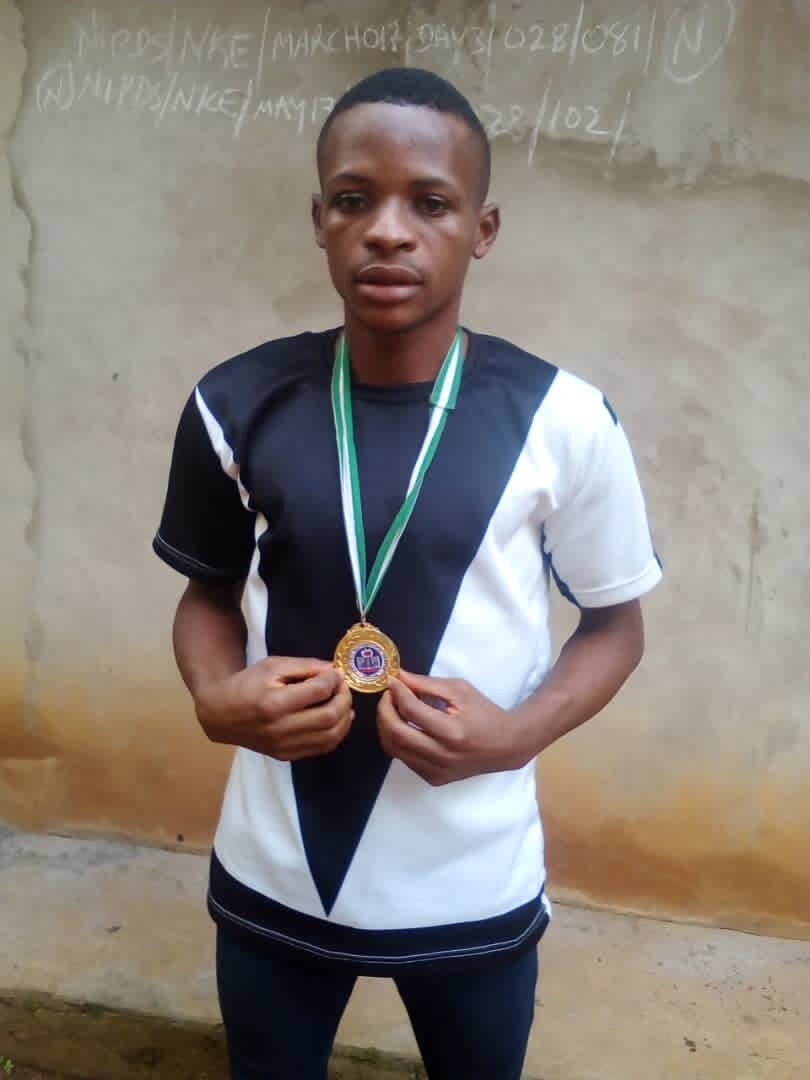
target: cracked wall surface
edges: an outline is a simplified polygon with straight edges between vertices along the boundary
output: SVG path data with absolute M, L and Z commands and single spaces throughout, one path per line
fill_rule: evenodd
M 0 3 L 0 458 L 2 473 L 0 484 L 0 535 L 3 541 L 0 562 L 0 595 L 3 601 L 0 622 L 0 788 L 3 805 L 35 821 L 38 815 L 32 809 L 43 786 L 38 747 L 27 737 L 22 708 L 31 675 L 27 643 L 35 566 L 28 536 L 35 502 L 33 477 L 22 446 L 27 414 L 27 369 L 30 340 L 27 312 L 30 232 L 28 217 L 20 202 L 14 171 L 9 156 L 9 140 L 20 106 L 26 62 L 20 10 L 9 0 Z
M 219 360 L 269 337 L 338 321 L 339 313 L 307 222 L 314 139 L 334 94 L 383 62 L 421 63 L 453 78 L 476 102 L 492 139 L 504 228 L 493 256 L 471 272 L 464 317 L 472 326 L 504 335 L 601 385 L 619 410 L 636 450 L 667 579 L 647 603 L 648 649 L 641 671 L 603 716 L 546 753 L 539 769 L 553 893 L 594 903 L 810 936 L 807 772 L 810 767 L 810 574 L 807 567 L 810 373 L 810 215 L 810 2 L 757 5 L 750 0 L 491 4 L 450 2 L 370 4 L 241 4 L 237 18 L 225 0 L 165 5 L 23 3 L 28 70 L 18 9 L 0 0 L 0 236 L 0 300 L 3 592 L 0 632 L 0 819 L 44 829 L 117 833 L 165 845 L 209 843 L 228 757 L 200 738 L 170 657 L 170 620 L 181 583 L 150 553 L 177 415 L 194 379 Z

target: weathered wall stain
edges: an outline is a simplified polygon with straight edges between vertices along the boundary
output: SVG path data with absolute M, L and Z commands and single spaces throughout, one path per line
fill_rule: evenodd
M 26 414 L 27 359 L 30 346 L 27 285 L 31 230 L 7 148 L 19 112 L 27 57 L 22 38 L 22 20 L 18 8 L 8 1 L 0 3 L 0 386 L 0 456 L 2 467 L 0 482 L 0 532 L 3 538 L 0 565 L 0 595 L 3 601 L 0 622 L 0 680 L 6 693 L 0 695 L 0 729 L 18 727 L 22 722 L 23 703 L 29 672 L 24 640 L 26 620 L 32 605 L 31 594 L 35 563 L 25 535 L 34 498 L 33 479 L 20 442 Z
M 615 799 L 598 795 L 606 780 L 595 768 L 540 767 L 551 893 L 624 909 L 669 915 L 756 931 L 810 938 L 810 863 L 807 858 L 810 797 L 805 784 L 798 784 L 788 793 L 779 779 L 765 777 L 749 793 L 742 793 L 731 779 L 704 766 L 685 782 L 676 783 L 657 800 L 626 800 L 621 816 L 614 814 Z M 755 826 L 744 836 L 729 828 L 729 809 L 741 798 L 747 798 Z M 787 797 L 794 812 L 788 821 L 779 807 Z
M 617 790 L 594 756 L 568 758 L 563 743 L 539 763 L 540 797 L 545 822 L 551 894 L 559 898 L 810 939 L 810 864 L 806 858 L 810 797 L 803 782 L 788 791 L 782 778 L 763 769 L 754 787 L 745 792 L 720 770 L 696 769 L 686 782 L 674 776 L 655 799 L 642 787 Z M 88 739 L 87 720 L 99 707 L 76 689 L 47 704 L 49 736 L 34 738 L 5 730 L 0 738 L 0 818 L 25 827 L 128 837 L 165 846 L 204 851 L 210 846 L 230 757 L 228 750 L 210 745 L 199 731 L 183 692 L 167 686 L 153 715 L 134 704 L 137 685 L 116 704 L 104 701 L 105 722 L 116 724 L 118 745 L 111 751 L 109 739 Z M 735 830 L 732 823 L 740 798 L 746 799 L 747 830 Z M 790 737 L 778 750 L 789 750 L 795 741 Z M 791 818 L 785 819 L 784 802 L 792 807 Z M 125 746 L 141 743 L 131 756 Z
M 230 758 L 230 750 L 209 744 L 198 728 L 183 691 L 168 685 L 162 694 L 153 695 L 154 706 L 145 706 L 137 682 L 127 686 L 123 678 L 113 693 L 90 699 L 85 689 L 49 687 L 49 697 L 36 705 L 39 712 L 35 735 L 18 724 L 0 724 L 0 819 L 28 828 L 121 835 L 172 846 L 179 843 L 200 850 L 210 845 Z

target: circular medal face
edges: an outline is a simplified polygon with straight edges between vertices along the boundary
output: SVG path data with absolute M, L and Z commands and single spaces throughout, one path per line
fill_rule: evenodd
M 372 693 L 385 691 L 389 678 L 398 675 L 400 669 L 399 650 L 389 637 L 370 624 L 354 624 L 337 645 L 334 658 L 335 665 L 343 674 L 350 688 L 362 692 Z

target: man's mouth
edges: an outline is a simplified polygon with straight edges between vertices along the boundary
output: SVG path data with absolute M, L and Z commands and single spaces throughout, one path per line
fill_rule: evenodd
M 401 286 L 416 285 L 421 282 L 421 277 L 415 270 L 407 266 L 402 265 L 372 264 L 361 269 L 356 275 L 357 283 L 379 286 Z
M 354 276 L 358 291 L 366 300 L 381 304 L 396 304 L 409 300 L 420 287 L 422 283 L 422 279 L 418 272 L 408 266 L 383 264 L 373 264 L 363 268 Z

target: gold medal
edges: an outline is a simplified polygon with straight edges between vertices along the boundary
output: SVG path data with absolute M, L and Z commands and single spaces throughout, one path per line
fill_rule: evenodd
M 346 632 L 337 645 L 334 656 L 335 667 L 341 672 L 350 688 L 363 693 L 381 692 L 387 688 L 389 679 L 398 675 L 400 670 L 400 661 L 398 649 L 392 640 L 377 628 L 368 623 L 356 623 Z

